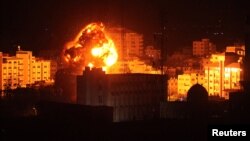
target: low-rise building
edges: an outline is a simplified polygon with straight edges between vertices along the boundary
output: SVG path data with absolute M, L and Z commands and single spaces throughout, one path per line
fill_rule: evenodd
M 105 72 L 100 69 L 93 68 L 92 71 L 90 68 L 86 68 L 82 76 L 77 76 L 77 103 L 82 105 L 103 106 L 109 106 L 113 107 L 113 119 L 115 122 L 124 121 L 137 120 L 157 118 L 160 116 L 159 107 L 160 102 L 164 100 L 166 96 L 166 79 L 165 75 L 147 74 L 135 74 L 131 73 L 123 74 L 105 74 Z
M 204 83 L 204 76 L 203 74 L 193 73 L 189 73 L 191 74 L 186 74 L 178 75 L 178 95 L 180 95 L 184 98 L 186 98 L 188 90 L 195 84 L 199 84 L 203 85 Z

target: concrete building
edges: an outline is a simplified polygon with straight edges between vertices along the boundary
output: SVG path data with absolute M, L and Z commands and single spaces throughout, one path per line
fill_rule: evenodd
M 191 86 L 192 86 L 197 83 L 203 85 L 206 89 L 207 90 L 210 97 L 210 98 L 215 97 L 217 97 L 227 99 L 229 98 L 229 93 L 232 92 L 236 91 L 241 89 L 240 83 L 243 79 L 243 71 L 241 70 L 242 62 L 243 58 L 235 53 L 230 52 L 226 52 L 224 53 L 212 54 L 209 58 L 205 58 L 201 60 L 202 68 L 201 66 L 202 70 L 196 71 L 182 71 L 185 73 L 181 75 L 178 75 L 178 85 L 177 89 L 178 89 L 177 95 L 175 95 L 171 94 L 173 90 L 175 87 L 172 85 L 168 85 L 169 95 L 170 96 L 171 95 L 172 99 L 181 100 L 186 98 L 187 92 Z
M 31 68 L 33 69 L 32 63 L 33 64 L 32 52 L 30 51 L 24 51 L 18 50 L 15 57 L 6 58 L 6 59 L 11 61 L 6 61 L 6 63 L 10 64 L 8 66 L 9 71 L 8 69 L 8 73 L 9 72 L 13 69 L 13 70 L 15 74 L 15 69 L 21 70 L 20 71 L 18 75 L 24 78 L 19 81 L 21 86 L 24 87 L 25 87 L 26 84 L 31 84 L 32 82 L 32 74 Z M 11 69 L 10 63 L 17 66 L 14 67 L 14 65 Z
M 163 67 L 164 71 L 164 73 L 168 75 L 170 77 L 177 77 L 177 70 L 178 72 L 177 68 L 173 67 Z
M 191 74 L 186 74 L 178 75 L 178 95 L 180 95 L 180 97 L 186 98 L 188 90 L 195 84 L 199 84 L 203 85 L 204 83 L 204 76 L 203 74 L 193 73 L 189 73 Z
M 215 53 L 216 49 L 216 47 L 212 42 L 211 43 L 209 39 L 203 39 L 200 41 L 193 41 L 193 55 L 196 56 L 203 56 L 212 55 L 210 54 Z
M 49 77 L 53 80 L 55 80 L 55 76 L 57 71 L 59 67 L 57 61 L 53 60 L 51 60 L 51 64 L 50 67 L 51 65 L 50 70 L 51 77 Z
M 239 63 L 232 63 L 230 64 L 225 67 L 224 82 L 224 88 L 225 92 L 227 90 L 231 91 L 229 90 L 239 90 L 241 88 L 240 85 L 240 81 L 244 80 L 242 78 L 242 77 L 240 65 Z
M 245 56 L 245 46 L 243 45 L 239 46 L 228 46 L 226 47 L 225 58 L 225 65 L 229 65 L 229 64 L 237 62 L 238 63 L 243 64 L 243 59 Z
M 145 56 L 152 59 L 153 60 L 160 60 L 161 58 L 161 51 L 158 49 L 156 49 L 152 46 L 147 46 L 145 49 Z
M 50 61 L 48 60 L 41 60 L 32 56 L 32 52 L 30 51 L 23 51 L 19 50 L 16 52 L 16 56 L 11 56 L 5 55 L 5 56 L 0 53 L 0 57 L 1 75 L 0 85 L 1 83 L 0 89 L 3 90 L 7 88 L 9 88 L 13 89 L 19 87 L 26 87 L 39 81 L 49 82 L 50 80 Z
M 106 73 L 112 74 L 129 73 L 136 73 L 153 74 L 161 74 L 161 71 L 158 69 L 153 68 L 151 65 L 147 65 L 145 62 L 138 59 L 133 59 L 135 60 L 123 61 L 119 61 L 115 64 L 109 68 L 107 69 Z
M 174 78 L 176 77 L 171 77 L 168 81 L 167 87 L 168 93 L 168 99 L 166 100 L 171 101 L 175 101 L 181 98 L 177 96 L 179 96 L 178 93 L 178 79 Z
M 139 34 L 133 31 L 122 28 L 109 28 L 108 30 L 108 34 L 112 39 L 114 42 L 118 52 L 119 56 L 119 60 L 130 60 L 136 57 L 141 57 L 143 54 L 143 35 L 141 34 Z
M 86 68 L 82 76 L 77 77 L 77 104 L 96 106 L 109 106 L 113 107 L 113 119 L 115 122 L 124 121 L 137 120 L 157 118 L 159 117 L 159 106 L 160 102 L 164 100 L 166 96 L 166 80 L 165 76 L 161 75 L 145 74 L 134 74 L 130 73 L 126 74 L 105 74 L 105 72 L 100 69 L 93 68 L 91 71 L 90 68 Z
M 3 66 L 2 68 L 3 62 L 3 54 L 4 53 L 0 52 L 0 79 L 1 77 L 0 84 L 0 90 L 3 90 L 3 75 L 2 70 Z
M 233 53 L 240 55 L 241 56 L 245 56 L 245 45 L 242 45 L 238 46 L 227 46 L 226 49 L 226 53 L 230 53 L 228 52 Z
M 241 88 L 239 83 L 242 79 L 242 74 L 240 64 L 241 63 L 237 62 L 231 63 L 227 65 L 225 65 L 225 54 L 213 54 L 210 61 L 211 61 L 209 64 L 205 65 L 204 70 L 205 68 L 205 85 L 204 85 L 208 92 L 209 96 L 218 96 L 227 99 L 229 98 L 229 92 L 236 90 L 238 90 Z
M 68 69 L 61 69 L 57 71 L 55 77 L 55 85 L 54 85 L 57 92 L 56 93 L 58 94 L 57 98 L 60 98 L 56 101 L 64 103 L 68 103 L 75 104 L 76 102 L 77 93 L 76 86 L 77 75 L 79 75 L 79 74 L 74 72 L 74 70 Z
M 218 96 L 222 97 L 223 87 L 222 83 L 224 82 L 224 77 L 223 77 L 225 65 L 225 54 L 223 53 L 221 54 L 213 54 L 210 59 L 210 62 L 204 66 L 205 74 L 205 85 L 204 85 L 208 92 L 209 96 Z

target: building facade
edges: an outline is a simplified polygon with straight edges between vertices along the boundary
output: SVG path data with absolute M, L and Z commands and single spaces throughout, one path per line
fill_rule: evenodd
M 143 54 L 143 35 L 123 28 L 110 28 L 108 32 L 109 36 L 111 37 L 114 42 L 118 52 L 119 56 L 119 60 L 130 60 L 136 57 L 141 57 Z
M 134 59 L 134 60 L 123 61 L 119 61 L 115 64 L 109 68 L 107 69 L 106 73 L 112 74 L 129 73 L 136 73 L 153 74 L 161 74 L 161 71 L 158 69 L 153 68 L 151 65 L 147 65 L 145 62 L 138 59 Z
M 245 45 L 242 45 L 238 46 L 227 46 L 226 48 L 226 52 L 229 53 L 229 52 L 237 54 L 241 56 L 245 56 Z
M 187 93 L 190 88 L 195 84 L 199 84 L 203 85 L 204 83 L 204 76 L 203 74 L 193 73 L 188 73 L 190 74 L 186 74 L 178 75 L 178 95 L 183 96 L 181 97 L 186 98 Z
M 203 39 L 200 41 L 193 41 L 193 55 L 196 56 L 203 56 L 212 55 L 210 54 L 215 53 L 216 49 L 216 47 L 212 42 L 211 43 L 209 39 Z
M 160 60 L 161 58 L 161 51 L 158 49 L 156 49 L 152 46 L 147 46 L 145 49 L 145 56 L 154 60 Z
M 135 120 L 150 119 L 159 117 L 159 105 L 161 101 L 163 101 L 166 95 L 166 79 L 163 75 L 143 74 L 130 74 L 132 73 L 124 74 L 105 74 L 105 72 L 100 69 L 92 69 L 86 68 L 82 76 L 77 76 L 77 103 L 82 105 L 103 106 L 109 106 L 113 107 L 113 118 L 114 122 Z
M 242 71 L 240 66 L 240 62 L 236 62 L 225 65 L 225 55 L 224 53 L 222 54 L 213 54 L 210 61 L 211 61 L 209 64 L 205 65 L 204 70 L 205 68 L 205 83 L 204 87 L 207 89 L 209 96 L 218 96 L 227 99 L 229 98 L 229 92 L 233 91 L 238 90 L 242 87 L 240 87 L 240 82 L 242 79 Z
M 0 88 L 1 90 L 10 89 L 14 89 L 18 87 L 26 87 L 40 81 L 49 82 L 50 80 L 50 61 L 46 60 L 42 60 L 38 59 L 33 56 L 31 51 L 23 51 L 19 50 L 16 52 L 16 56 L 11 56 L 5 55 L 5 56 L 0 53 L 1 59 L 0 63 L 1 69 L 1 80 L 0 84 L 1 84 Z
M 172 77 L 169 79 L 168 80 L 167 88 L 168 92 L 168 99 L 166 100 L 171 101 L 175 101 L 179 99 L 178 90 L 178 79 L 174 78 L 176 77 Z
M 3 66 L 2 68 L 3 62 L 3 54 L 4 53 L 0 52 L 0 79 L 1 77 L 0 82 L 0 90 L 3 90 L 3 75 L 2 70 Z
M 188 73 L 188 71 L 184 71 L 184 74 L 180 75 L 178 75 L 177 84 L 178 84 L 177 89 L 177 95 L 173 95 L 174 90 L 172 89 L 177 88 L 173 85 L 174 81 L 175 80 L 169 80 L 168 90 L 169 94 L 172 98 L 172 100 L 181 100 L 186 98 L 188 90 L 195 84 L 201 84 L 207 91 L 209 96 L 212 97 L 217 97 L 227 99 L 229 98 L 229 93 L 232 92 L 236 91 L 241 89 L 240 83 L 243 79 L 243 72 L 241 68 L 241 61 L 237 61 L 240 57 L 235 53 L 237 56 L 232 59 L 232 57 L 225 57 L 229 54 L 225 53 L 221 53 L 217 54 L 212 54 L 209 60 L 205 59 L 203 61 L 203 69 L 205 69 L 201 72 L 195 72 L 197 73 L 192 72 Z M 225 60 L 228 59 L 227 61 Z

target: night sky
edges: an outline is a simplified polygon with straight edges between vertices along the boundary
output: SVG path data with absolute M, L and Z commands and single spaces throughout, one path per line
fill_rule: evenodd
M 145 44 L 148 45 L 154 43 L 153 33 L 161 31 L 161 23 L 165 24 L 167 31 L 167 47 L 171 50 L 187 46 L 191 46 L 193 40 L 199 40 L 206 37 L 211 39 L 217 44 L 218 48 L 224 48 L 226 45 L 244 41 L 246 15 L 250 12 L 250 3 L 246 0 L 64 0 L 60 1 L 50 0 L 1 0 L 1 38 L 0 51 L 9 52 L 16 50 L 18 44 L 24 49 L 37 52 L 42 49 L 61 49 L 66 42 L 74 38 L 81 28 L 91 22 L 103 22 L 107 28 L 121 25 L 134 31 L 145 35 Z

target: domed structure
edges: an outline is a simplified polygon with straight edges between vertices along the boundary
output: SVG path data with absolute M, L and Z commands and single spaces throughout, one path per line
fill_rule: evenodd
M 202 102 L 207 102 L 208 100 L 208 93 L 206 89 L 201 85 L 200 84 L 196 84 L 194 85 L 188 90 L 187 97 L 187 101 L 190 102 L 194 102 L 196 103 L 199 102 L 197 103 Z

